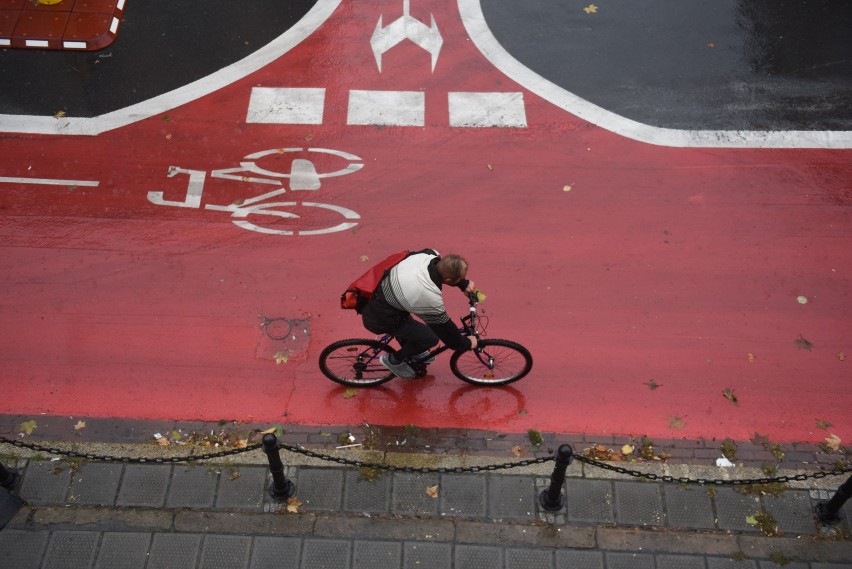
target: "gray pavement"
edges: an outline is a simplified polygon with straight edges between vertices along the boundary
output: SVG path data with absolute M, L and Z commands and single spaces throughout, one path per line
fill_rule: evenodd
M 1 463 L 22 473 L 15 491 L 26 503 L 0 532 L 0 568 L 258 568 L 265 567 L 340 568 L 611 568 L 752 568 L 835 569 L 852 567 L 852 544 L 849 540 L 851 504 L 844 506 L 845 520 L 836 526 L 820 527 L 811 512 L 818 501 L 828 499 L 845 478 L 836 476 L 795 482 L 776 495 L 741 491 L 729 486 L 701 486 L 641 480 L 574 461 L 564 486 L 565 508 L 552 514 L 539 506 L 538 495 L 548 486 L 553 461 L 490 472 L 404 472 L 358 468 L 282 451 L 286 477 L 296 485 L 293 501 L 273 499 L 268 490 L 272 482 L 265 456 L 259 449 L 202 463 L 117 463 L 45 455 L 4 445 Z M 332 456 L 397 465 L 455 468 L 510 462 L 505 456 L 421 455 L 345 449 L 327 452 Z M 750 478 L 763 476 L 758 469 L 650 463 L 629 466 L 648 472 L 695 478 Z M 76 445 L 76 451 L 122 456 L 151 456 L 159 450 L 152 445 Z M 769 536 L 751 522 L 764 519 Z

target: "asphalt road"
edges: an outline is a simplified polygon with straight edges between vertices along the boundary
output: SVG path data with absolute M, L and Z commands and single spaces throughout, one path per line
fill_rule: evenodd
M 852 4 L 828 0 L 793 2 L 702 0 L 687 2 L 641 1 L 605 3 L 588 13 L 586 0 L 490 0 L 481 4 L 488 26 L 505 49 L 522 64 L 566 90 L 623 117 L 658 127 L 697 130 L 852 130 L 852 49 L 848 40 L 852 22 Z M 85 53 L 0 49 L 0 75 L 16 85 L 0 92 L 0 114 L 52 115 L 61 110 L 70 116 L 90 117 L 131 105 L 189 83 L 242 58 L 293 26 L 314 4 L 316 0 L 232 2 L 221 0 L 199 3 L 155 1 L 129 2 L 118 40 L 104 51 Z M 419 8 L 417 0 L 411 8 L 415 15 Z

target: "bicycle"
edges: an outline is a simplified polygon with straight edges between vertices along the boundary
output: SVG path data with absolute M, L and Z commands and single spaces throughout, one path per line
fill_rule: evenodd
M 478 315 L 478 298 L 476 294 L 468 294 L 470 311 L 468 315 L 461 318 L 462 326 L 458 329 L 462 335 L 477 337 L 476 349 L 453 353 L 450 360 L 450 367 L 455 376 L 468 383 L 480 386 L 498 386 L 510 384 L 524 377 L 530 372 L 533 362 L 530 352 L 522 345 L 514 341 L 499 339 L 480 339 L 487 326 L 487 317 Z M 388 333 L 376 339 L 349 339 L 333 342 L 322 351 L 319 358 L 320 369 L 325 376 L 342 385 L 353 387 L 373 387 L 388 382 L 396 376 L 378 361 L 382 353 L 390 353 L 394 351 L 389 345 L 393 337 Z M 408 360 L 418 379 L 426 375 L 428 365 L 436 356 L 449 349 L 446 345 L 440 344 L 426 354 Z

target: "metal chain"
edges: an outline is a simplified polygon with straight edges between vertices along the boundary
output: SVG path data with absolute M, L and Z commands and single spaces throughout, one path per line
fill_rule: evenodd
M 279 443 L 279 448 L 302 455 L 327 461 L 355 467 L 409 473 L 474 473 L 488 471 L 493 471 L 533 465 L 553 461 L 553 456 L 544 457 L 500 464 L 494 464 L 466 467 L 421 467 L 403 466 L 365 462 L 341 457 L 330 456 L 301 447 L 284 443 Z
M 836 475 L 842 475 L 848 472 L 852 472 L 852 465 L 841 469 L 836 468 L 830 471 L 817 471 L 806 474 L 799 474 L 792 476 L 781 476 L 770 478 L 748 479 L 693 479 L 686 477 L 676 477 L 669 475 L 660 475 L 653 473 L 647 473 L 616 466 L 583 456 L 573 455 L 577 460 L 586 464 L 607 470 L 630 476 L 654 481 L 673 482 L 684 484 L 709 485 L 763 485 L 777 483 L 787 483 L 793 481 L 806 481 L 812 478 L 819 479 Z
M 636 471 L 579 455 L 573 455 L 574 459 L 591 466 L 633 477 L 655 481 L 702 485 L 762 485 L 795 481 L 804 481 L 845 474 L 852 471 L 852 466 L 828 471 L 819 471 L 791 476 L 781 476 L 770 478 L 746 479 L 696 479 Z M 555 456 L 550 456 L 513 462 L 466 467 L 418 467 L 373 463 L 333 456 L 310 450 L 303 447 L 279 442 L 279 448 L 309 457 L 354 467 L 411 473 L 469 473 L 486 472 L 541 464 L 555 460 Z M 178 457 L 119 457 L 66 450 L 34 443 L 0 437 L 0 442 L 27 449 L 72 457 L 109 462 L 144 463 L 174 463 L 203 461 L 252 451 L 262 448 L 262 443 L 254 443 L 245 447 L 204 454 Z
M 225 450 L 212 453 L 198 455 L 171 457 L 119 457 L 67 450 L 41 445 L 34 443 L 0 437 L 0 442 L 23 448 L 57 455 L 109 462 L 142 463 L 175 463 L 203 461 L 238 454 L 255 450 L 261 447 L 261 443 L 254 443 L 245 447 Z

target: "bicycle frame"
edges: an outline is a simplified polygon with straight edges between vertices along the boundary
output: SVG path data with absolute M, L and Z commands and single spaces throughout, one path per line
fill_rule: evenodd
M 469 314 L 461 318 L 462 325 L 459 329 L 460 334 L 467 336 L 475 336 L 478 340 L 480 336 L 476 329 L 478 298 L 476 293 L 468 293 L 469 305 Z M 436 356 L 448 350 L 448 346 L 440 344 L 421 357 L 409 359 L 409 363 L 413 365 L 419 365 Z M 480 348 L 475 348 L 474 351 L 481 363 L 491 369 L 494 367 L 493 358 L 489 357 L 487 362 L 482 355 L 484 351 Z M 377 339 L 379 342 L 388 345 L 393 338 L 392 334 L 386 334 Z M 377 357 L 377 353 L 374 353 L 371 359 Z

